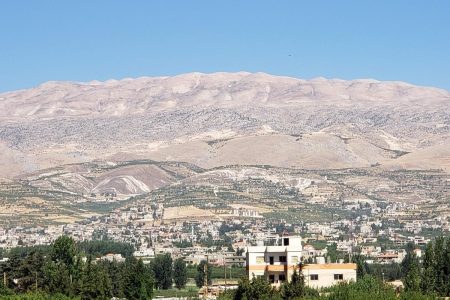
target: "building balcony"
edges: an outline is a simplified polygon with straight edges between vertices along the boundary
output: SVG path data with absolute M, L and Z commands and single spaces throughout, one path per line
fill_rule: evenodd
M 287 268 L 287 265 L 267 265 L 266 270 L 269 272 L 285 272 Z

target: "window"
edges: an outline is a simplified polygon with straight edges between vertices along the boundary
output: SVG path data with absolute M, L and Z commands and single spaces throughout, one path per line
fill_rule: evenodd
M 269 264 L 272 265 L 274 264 L 274 258 L 275 257 L 271 256 L 269 258 Z
M 279 256 L 279 261 L 282 262 L 286 262 L 286 256 Z
M 275 281 L 275 276 L 273 275 L 269 275 L 269 282 L 273 284 Z
M 343 274 L 334 274 L 334 280 L 343 280 Z
M 257 256 L 256 259 L 256 263 L 259 264 L 264 264 L 264 256 Z
M 291 263 L 296 265 L 297 263 L 298 265 L 298 256 L 292 256 L 291 259 Z
M 313 281 L 319 280 L 318 279 L 318 274 L 311 274 L 310 276 L 310 280 Z
M 279 281 L 283 282 L 287 279 L 286 278 L 285 274 L 280 274 L 279 277 Z
M 284 238 L 283 240 L 284 246 L 289 246 L 289 238 Z

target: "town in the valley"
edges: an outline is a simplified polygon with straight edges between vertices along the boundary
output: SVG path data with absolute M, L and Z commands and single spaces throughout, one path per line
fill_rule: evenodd
M 208 210 L 189 205 L 185 206 L 167 206 L 156 198 L 144 198 L 114 210 L 105 215 L 95 216 L 73 223 L 42 226 L 18 226 L 0 228 L 0 247 L 5 250 L 10 248 L 50 244 L 61 235 L 67 235 L 77 241 L 96 240 L 102 239 L 128 243 L 134 247 L 134 256 L 148 263 L 159 254 L 168 254 L 174 259 L 181 257 L 189 265 L 197 265 L 206 260 L 212 266 L 227 268 L 245 268 L 248 277 L 263 276 L 276 287 L 289 279 L 295 266 L 301 266 L 307 284 L 314 288 L 327 287 L 341 281 L 356 280 L 357 266 L 351 261 L 354 256 L 364 257 L 364 262 L 368 264 L 388 265 L 394 263 L 401 263 L 406 256 L 406 245 L 413 245 L 416 256 L 420 259 L 427 243 L 435 237 L 448 234 L 450 225 L 446 207 L 440 206 L 427 212 L 421 203 L 392 202 L 388 203 L 369 199 L 361 200 L 350 199 L 341 201 L 335 214 L 336 202 L 326 200 L 326 194 L 308 198 L 306 206 L 328 208 L 327 213 L 315 220 L 302 217 L 302 211 L 289 208 L 290 214 L 266 214 L 268 210 L 258 205 L 234 204 L 226 208 L 215 209 L 212 203 L 204 205 Z M 96 259 L 123 261 L 124 257 L 117 253 L 110 253 Z M 228 278 L 229 287 L 235 285 L 238 278 Z M 225 284 L 221 281 L 215 283 L 218 289 Z M 0 263 L 8 262 L 6 258 L 0 258 Z M 111 200 L 111 195 L 102 195 Z

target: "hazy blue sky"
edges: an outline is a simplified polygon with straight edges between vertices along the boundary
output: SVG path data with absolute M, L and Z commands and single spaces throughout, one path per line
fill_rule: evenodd
M 82 81 L 144 76 L 169 75 L 195 71 L 204 72 L 227 71 L 259 71 L 302 78 L 327 77 L 348 79 L 359 78 L 374 78 L 382 80 L 400 80 L 422 85 L 429 85 L 450 89 L 450 1 L 405 0 L 303 1 L 188 0 L 170 1 L 59 0 L 49 1 L 4 0 L 0 2 L 0 91 L 30 87 L 49 80 L 69 80 Z

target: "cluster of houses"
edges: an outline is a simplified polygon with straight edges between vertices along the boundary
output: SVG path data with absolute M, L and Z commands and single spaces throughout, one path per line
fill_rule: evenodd
M 330 248 L 345 255 L 362 254 L 368 263 L 400 263 L 405 256 L 405 244 L 412 243 L 416 248 L 416 255 L 420 257 L 424 245 L 430 241 L 430 237 L 420 233 L 432 230 L 450 230 L 447 218 L 435 218 L 420 220 L 399 221 L 395 213 L 410 209 L 409 204 L 399 203 L 388 204 L 381 208 L 373 203 L 355 203 L 350 201 L 345 203 L 346 210 L 355 211 L 363 205 L 365 210 L 352 218 L 312 222 L 289 223 L 283 220 L 265 219 L 254 210 L 247 208 L 236 208 L 224 218 L 211 217 L 164 220 L 164 204 L 138 205 L 116 210 L 102 217 L 92 217 L 81 222 L 41 227 L 26 228 L 22 227 L 0 228 L 0 248 L 9 248 L 34 245 L 47 245 L 63 234 L 68 235 L 79 241 L 106 238 L 113 240 L 132 244 L 135 248 L 134 255 L 148 262 L 159 254 L 169 253 L 173 258 L 183 257 L 188 264 L 197 264 L 206 259 L 213 265 L 222 266 L 246 266 L 248 277 L 263 276 L 275 286 L 289 280 L 294 270 L 303 272 L 307 284 L 313 287 L 324 287 L 343 280 L 356 280 L 356 265 L 343 263 L 339 260 L 331 261 L 329 257 Z M 113 253 L 98 259 L 116 260 L 120 262 L 123 258 Z M 288 235 L 280 236 L 280 224 Z

